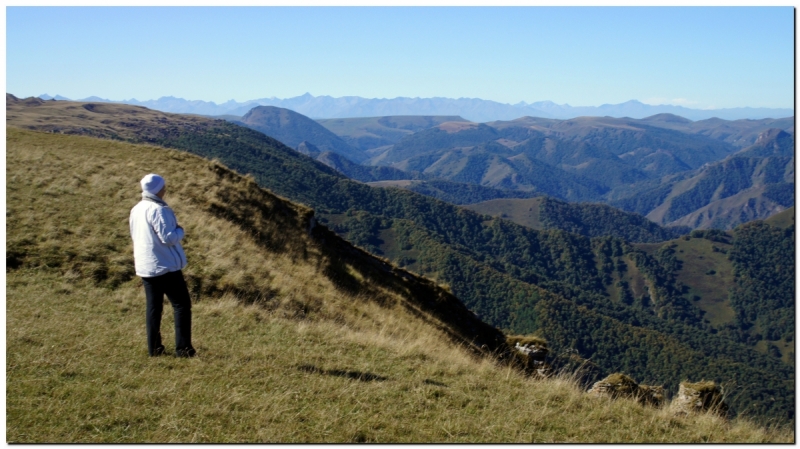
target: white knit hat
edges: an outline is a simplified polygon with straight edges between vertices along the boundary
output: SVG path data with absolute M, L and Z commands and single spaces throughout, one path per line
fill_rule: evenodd
M 152 173 L 143 177 L 140 183 L 143 191 L 153 194 L 157 194 L 165 186 L 165 182 L 164 178 L 157 174 Z

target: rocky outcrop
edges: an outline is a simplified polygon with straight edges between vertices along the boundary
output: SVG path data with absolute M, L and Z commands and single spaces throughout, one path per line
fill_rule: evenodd
M 582 358 L 574 349 L 568 348 L 556 356 L 551 358 L 550 364 L 554 372 L 573 381 L 583 389 L 587 389 L 597 381 L 602 378 L 603 372 L 601 368 L 590 360 Z
M 549 351 L 546 341 L 537 337 L 523 336 L 509 336 L 507 340 L 508 345 L 516 349 L 516 358 L 528 372 L 541 377 L 549 377 L 552 373 L 551 366 L 546 362 L 546 358 Z
M 665 395 L 665 390 L 663 386 L 657 386 L 639 385 L 640 391 L 639 402 L 644 404 L 649 405 L 656 407 L 660 407 L 664 403 Z
M 685 381 L 680 383 L 678 394 L 673 400 L 671 405 L 674 413 L 684 415 L 692 413 L 712 412 L 723 416 L 727 415 L 728 407 L 723 400 L 723 392 L 721 387 L 712 381 L 703 381 L 695 383 Z
M 638 385 L 633 379 L 626 375 L 621 373 L 614 373 L 602 380 L 595 383 L 589 391 L 589 394 L 614 398 L 622 397 L 635 399 L 641 404 L 659 407 L 663 404 L 664 398 L 664 388 L 661 386 Z

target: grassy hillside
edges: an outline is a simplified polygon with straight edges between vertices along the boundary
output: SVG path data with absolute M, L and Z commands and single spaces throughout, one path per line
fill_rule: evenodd
M 509 220 L 521 225 L 535 229 L 543 229 L 540 217 L 540 205 L 545 197 L 535 197 L 537 198 L 519 199 L 496 199 L 468 205 L 463 207 L 479 213 Z
M 250 173 L 258 184 L 316 209 L 319 219 L 357 245 L 444 284 L 484 321 L 517 334 L 537 332 L 548 339 L 555 353 L 577 352 L 607 372 L 621 370 L 646 383 L 662 382 L 674 393 L 680 380 L 703 378 L 748 387 L 732 400 L 732 410 L 781 420 L 793 418 L 793 369 L 729 336 L 708 334 L 712 329 L 702 318 L 702 311 L 682 293 L 666 263 L 615 238 L 591 239 L 562 231 L 535 231 L 504 220 L 493 219 L 411 192 L 395 189 L 375 189 L 348 179 L 323 164 L 302 155 L 257 132 L 225 122 L 158 112 L 126 106 L 52 102 L 29 105 L 9 100 L 6 113 L 10 124 L 53 132 L 104 136 L 120 140 L 154 143 L 218 159 L 241 172 Z M 626 284 L 629 272 L 640 271 L 646 282 L 642 285 Z
M 644 408 L 628 400 L 612 400 L 586 395 L 567 379 L 537 380 L 480 355 L 482 350 L 459 337 L 466 324 L 481 325 L 460 312 L 456 300 L 434 285 L 355 250 L 320 226 L 307 233 L 310 210 L 276 197 L 221 166 L 182 152 L 84 137 L 37 133 L 7 128 L 7 356 L 6 439 L 10 442 L 114 443 L 153 442 L 793 442 L 792 429 L 758 427 L 741 418 L 728 422 L 713 415 L 673 416 L 669 409 Z M 168 200 L 187 232 L 186 250 L 190 263 L 186 271 L 193 295 L 195 359 L 147 358 L 143 323 L 144 299 L 140 282 L 133 274 L 126 214 L 138 200 L 138 177 L 154 169 L 168 179 Z M 172 315 L 166 312 L 162 330 L 168 342 L 172 331 Z M 449 315 L 439 317 L 440 305 Z
M 765 222 L 773 226 L 781 228 L 787 228 L 791 225 L 795 225 L 795 209 L 796 208 L 792 207 L 784 211 L 774 215 L 765 220 Z

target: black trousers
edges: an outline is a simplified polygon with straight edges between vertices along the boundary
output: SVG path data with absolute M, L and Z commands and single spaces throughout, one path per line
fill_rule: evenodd
M 195 352 L 191 342 L 191 300 L 185 280 L 181 270 L 154 277 L 142 277 L 146 296 L 146 326 L 148 351 L 151 356 L 157 355 L 165 351 L 162 343 L 160 329 L 165 293 L 172 304 L 175 324 L 175 339 L 176 355 L 183 356 L 192 356 Z

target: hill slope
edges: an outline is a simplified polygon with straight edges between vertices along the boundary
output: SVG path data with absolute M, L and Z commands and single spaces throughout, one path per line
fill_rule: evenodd
M 795 364 L 794 333 L 795 328 L 794 283 L 794 207 L 765 221 L 757 220 L 740 225 L 732 231 L 708 230 L 696 230 L 682 238 L 657 244 L 639 244 L 638 247 L 662 260 L 683 287 L 685 295 L 690 297 L 703 312 L 704 319 L 714 327 L 712 332 L 724 334 L 729 338 L 751 346 L 761 352 L 780 359 L 792 368 Z
M 725 120 L 718 118 L 710 118 L 702 120 L 692 121 L 673 114 L 664 113 L 655 115 L 642 119 L 643 122 L 653 126 L 666 128 L 694 134 L 701 134 L 730 144 L 742 148 L 755 144 L 760 134 L 769 128 L 776 128 L 793 133 L 794 127 L 794 116 L 782 118 L 752 120 L 754 119 Z
M 290 147 L 295 148 L 303 141 L 309 142 L 323 152 L 330 151 L 341 155 L 355 162 L 361 162 L 367 158 L 363 153 L 353 148 L 336 135 L 314 121 L 305 116 L 290 110 L 271 106 L 259 106 L 252 109 L 234 123 L 238 123 L 261 132 L 280 141 Z
M 355 244 L 449 285 L 453 292 L 484 321 L 515 333 L 537 332 L 547 337 L 555 351 L 576 351 L 607 370 L 621 370 L 645 382 L 664 382 L 672 392 L 683 378 L 704 378 L 750 386 L 732 401 L 735 410 L 782 419 L 793 417 L 793 369 L 726 336 L 709 334 L 712 329 L 660 260 L 615 238 L 590 239 L 561 231 L 536 231 L 505 221 L 485 217 L 411 192 L 392 189 L 374 189 L 341 176 L 337 172 L 257 132 L 225 122 L 185 116 L 165 114 L 134 107 L 53 102 L 29 106 L 12 100 L 7 102 L 7 117 L 11 125 L 65 133 L 99 135 L 125 140 L 155 143 L 220 159 L 240 171 L 252 174 L 257 183 L 285 196 L 316 207 L 320 220 Z M 644 273 L 645 284 L 632 283 L 633 272 Z
M 778 129 L 762 132 L 755 144 L 743 149 L 720 161 L 708 165 L 688 176 L 682 177 L 622 199 L 614 201 L 612 205 L 643 214 L 657 223 L 689 226 L 693 228 L 713 228 L 730 229 L 747 221 L 765 218 L 794 205 L 794 136 Z
M 302 429 L 324 424 L 321 421 L 264 434 L 227 423 L 257 411 L 248 409 L 258 403 L 234 397 L 265 373 L 271 387 L 258 395 L 268 402 L 319 375 L 302 367 L 357 370 L 368 380 L 376 369 L 380 375 L 406 378 L 397 387 L 421 382 L 428 375 L 441 381 L 443 375 L 463 363 L 482 365 L 467 354 L 503 353 L 505 338 L 497 331 L 477 320 L 446 290 L 357 250 L 319 225 L 308 230 L 313 213 L 256 187 L 252 180 L 185 153 L 86 138 L 8 130 L 9 174 L 7 268 L 9 269 L 8 434 L 10 441 L 324 440 L 332 436 Z M 170 180 L 170 193 L 167 198 L 187 231 L 186 250 L 190 263 L 185 273 L 195 302 L 195 339 L 200 359 L 177 364 L 174 360 L 146 359 L 140 280 L 133 275 L 130 238 L 126 229 L 128 209 L 138 201 L 137 180 L 140 174 L 156 170 Z M 436 376 L 421 365 L 417 382 L 403 373 L 386 371 L 390 360 L 424 360 L 441 355 L 454 365 Z M 198 392 L 164 390 L 174 383 L 136 377 L 141 370 L 158 373 L 174 369 L 196 378 Z M 58 412 L 42 420 L 40 407 L 50 408 L 51 398 L 35 400 L 39 385 L 57 395 L 75 393 Z M 195 406 L 206 414 L 199 422 L 185 421 L 181 414 Z M 161 408 L 162 399 L 189 393 L 178 408 Z M 343 425 L 331 439 L 337 441 L 357 437 Z M 112 381 L 106 386 L 123 394 L 93 387 L 98 376 Z M 172 419 L 182 423 L 183 430 L 171 436 L 168 431 Z M 27 375 L 50 379 L 47 384 L 27 384 Z M 318 382 L 303 394 L 313 395 L 331 382 Z M 245 419 L 279 419 L 281 411 Z M 202 385 L 230 384 L 214 393 Z M 44 340 L 57 343 L 56 350 L 38 345 Z M 111 371 L 102 359 L 108 356 L 117 365 Z M 330 345 L 342 345 L 334 354 L 323 350 Z M 395 387 L 365 397 L 388 395 Z M 365 348 L 374 355 L 359 362 Z M 350 384 L 338 382 L 341 395 Z M 204 428 L 204 420 L 222 428 Z M 98 324 L 109 320 L 120 328 Z M 35 311 L 46 304 L 44 315 Z
M 307 232 L 310 210 L 278 198 L 223 167 L 181 152 L 83 137 L 36 133 L 8 128 L 7 133 L 8 229 L 11 264 L 7 264 L 7 440 L 11 442 L 115 443 L 126 442 L 620 442 L 792 442 L 791 430 L 764 430 L 742 419 L 729 423 L 711 415 L 672 418 L 667 410 L 647 409 L 626 400 L 611 401 L 582 394 L 570 381 L 530 379 L 469 354 L 470 343 L 452 344 L 458 333 L 447 323 L 460 308 L 447 293 L 428 282 L 359 252 L 318 226 Z M 171 187 L 167 197 L 187 231 L 186 248 L 190 263 L 186 273 L 192 287 L 195 339 L 200 356 L 190 360 L 168 357 L 146 358 L 142 317 L 144 310 L 140 282 L 133 276 L 126 220 L 129 206 L 136 204 L 138 175 L 155 169 L 167 177 Z M 430 312 L 441 306 L 449 312 L 444 322 Z M 167 312 L 162 332 L 172 333 L 171 315 Z M 424 295 L 434 294 L 434 302 L 425 305 Z

